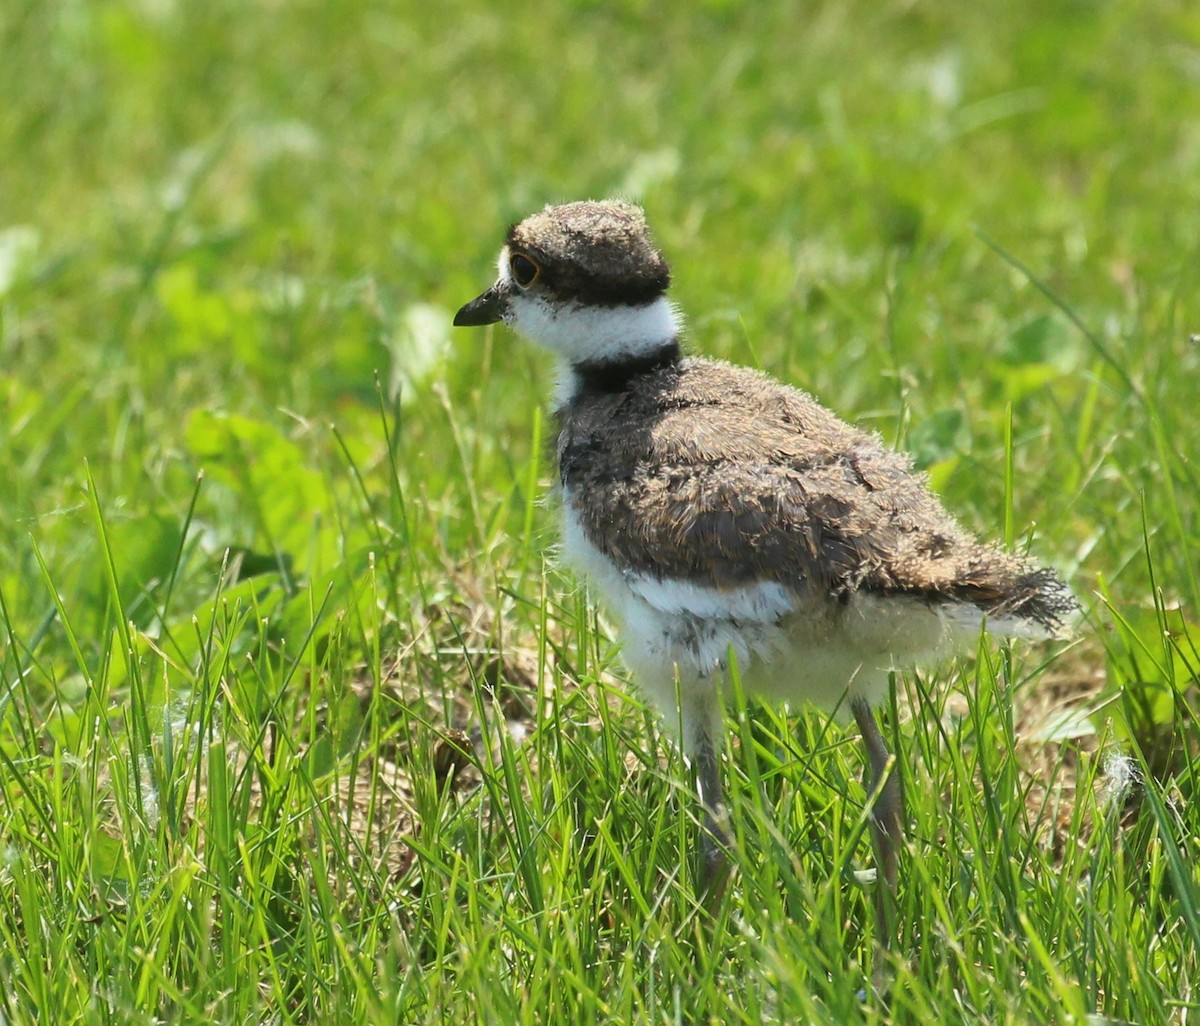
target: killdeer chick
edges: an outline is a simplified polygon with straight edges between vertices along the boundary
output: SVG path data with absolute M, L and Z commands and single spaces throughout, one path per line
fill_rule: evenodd
M 978 542 L 947 513 L 905 457 L 887 449 L 878 437 L 845 424 L 809 396 L 753 370 L 682 354 L 680 317 L 666 297 L 670 270 L 651 239 L 640 208 L 611 200 L 548 207 L 512 227 L 500 255 L 498 281 L 455 315 L 454 325 L 471 326 L 500 322 L 557 354 L 561 365 L 555 400 L 565 559 L 584 573 L 618 623 L 624 661 L 671 727 L 677 724 L 703 807 L 699 878 L 710 894 L 719 893 L 726 875 L 728 836 L 720 775 L 722 697 L 729 692 L 731 654 L 746 694 L 775 702 L 807 702 L 852 713 L 865 743 L 876 863 L 889 892 L 895 885 L 903 816 L 901 786 L 871 707 L 886 694 L 891 669 L 940 653 L 955 631 L 990 630 L 1011 635 L 1056 636 L 1077 603 L 1055 572 Z M 876 896 L 881 944 L 891 939 L 884 886 Z

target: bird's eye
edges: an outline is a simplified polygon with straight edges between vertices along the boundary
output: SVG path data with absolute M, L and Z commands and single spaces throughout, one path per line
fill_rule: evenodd
M 512 255 L 510 259 L 510 269 L 513 280 L 521 289 L 528 289 L 537 281 L 541 273 L 541 268 L 535 261 L 523 254 L 518 253 Z

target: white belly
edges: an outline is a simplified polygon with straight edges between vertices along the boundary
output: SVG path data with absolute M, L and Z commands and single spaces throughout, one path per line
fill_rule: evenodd
M 937 654 L 947 641 L 947 621 L 919 599 L 858 594 L 845 603 L 800 595 L 773 581 L 732 589 L 721 589 L 624 572 L 588 541 L 568 501 L 564 503 L 563 552 L 567 562 L 584 574 L 618 625 L 624 659 L 643 690 L 670 722 L 675 712 L 677 680 L 681 698 L 694 688 L 710 692 L 718 679 L 727 697 L 732 688 L 728 666 L 732 652 L 745 694 L 778 703 L 812 703 L 827 710 L 847 711 L 849 697 L 861 697 L 874 704 L 886 691 L 889 670 Z

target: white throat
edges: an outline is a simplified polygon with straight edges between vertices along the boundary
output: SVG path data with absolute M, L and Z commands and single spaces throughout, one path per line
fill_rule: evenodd
M 617 363 L 656 352 L 680 335 L 683 326 L 681 313 L 663 295 L 642 305 L 595 306 L 576 303 L 554 303 L 542 297 L 524 293 L 511 279 L 506 246 L 499 259 L 499 279 L 509 293 L 508 308 L 504 319 L 509 326 L 534 343 L 557 354 L 560 359 L 560 377 L 554 396 L 556 404 L 563 404 L 575 394 L 579 383 L 572 365 L 594 363 Z
M 552 397 L 556 408 L 569 402 L 579 390 L 581 383 L 574 366 L 589 363 L 618 363 L 631 358 L 635 359 L 658 351 L 678 337 L 682 328 L 682 319 L 674 307 L 663 297 L 639 307 L 587 307 L 583 306 L 553 307 L 542 299 L 521 303 L 518 316 L 513 319 L 513 327 L 532 341 L 559 354 L 559 378 Z
M 678 335 L 681 328 L 681 318 L 664 296 L 642 306 L 597 307 L 575 304 L 557 305 L 540 298 L 513 296 L 510 305 L 512 327 L 533 342 L 559 355 L 571 363 L 604 363 L 640 356 L 659 349 Z

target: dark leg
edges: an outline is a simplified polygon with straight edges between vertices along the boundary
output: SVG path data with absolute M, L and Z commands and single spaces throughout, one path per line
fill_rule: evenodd
M 702 806 L 702 827 L 699 848 L 698 880 L 704 902 L 710 910 L 715 910 L 721 899 L 729 874 L 728 851 L 732 843 L 727 823 L 727 816 L 720 774 L 720 747 L 709 724 L 698 725 L 687 740 L 695 779 L 696 790 Z
M 854 699 L 851 707 L 862 736 L 868 759 L 868 776 L 866 784 L 869 799 L 875 801 L 871 810 L 871 827 L 877 863 L 877 881 L 875 895 L 878 940 L 881 950 L 889 950 L 895 938 L 894 899 L 897 881 L 899 849 L 903 841 L 904 805 L 899 775 L 889 753 L 871 707 L 862 699 Z

